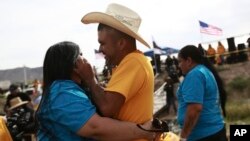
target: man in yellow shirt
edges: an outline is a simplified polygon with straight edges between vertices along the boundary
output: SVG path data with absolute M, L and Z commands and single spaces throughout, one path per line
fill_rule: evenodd
M 100 45 L 99 50 L 104 54 L 107 64 L 113 67 L 112 76 L 105 89 L 101 87 L 93 76 L 93 72 L 90 65 L 89 67 L 89 71 L 81 72 L 79 67 L 78 69 L 80 78 L 85 80 L 90 89 L 92 98 L 97 107 L 103 116 L 112 117 L 119 120 L 134 122 L 140 124 L 153 118 L 153 97 L 154 81 L 153 70 L 149 60 L 136 48 L 136 40 L 149 47 L 148 43 L 143 40 L 141 36 L 137 33 L 140 25 L 141 19 L 137 13 L 124 6 L 116 4 L 110 4 L 107 9 L 106 13 L 96 12 L 88 13 L 82 18 L 82 22 L 86 24 L 93 23 L 99 23 L 98 30 L 98 41 Z

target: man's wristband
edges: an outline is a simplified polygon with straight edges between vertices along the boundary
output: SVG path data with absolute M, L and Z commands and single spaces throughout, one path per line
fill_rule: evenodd
M 180 140 L 178 141 L 187 141 L 187 139 L 185 138 L 180 138 Z

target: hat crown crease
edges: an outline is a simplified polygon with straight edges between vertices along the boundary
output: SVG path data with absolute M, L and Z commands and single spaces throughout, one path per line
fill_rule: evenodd
M 141 23 L 141 19 L 139 15 L 133 11 L 124 7 L 123 8 L 121 7 L 117 8 L 113 8 L 112 5 L 111 6 L 107 8 L 106 13 L 125 25 L 132 30 L 132 31 L 137 33 L 139 29 Z

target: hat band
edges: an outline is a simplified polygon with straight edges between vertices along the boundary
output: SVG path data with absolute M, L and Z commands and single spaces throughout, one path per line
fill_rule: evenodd
M 107 11 L 106 13 L 111 16 L 114 17 L 114 18 L 122 23 L 132 30 L 133 32 L 137 33 L 140 25 L 140 19 L 136 18 L 126 17 L 122 15 L 120 15 L 111 11 Z

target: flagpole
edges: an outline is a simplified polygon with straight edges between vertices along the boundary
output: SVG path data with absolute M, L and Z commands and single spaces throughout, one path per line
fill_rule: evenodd
M 155 70 L 155 74 L 156 76 L 158 72 L 156 58 L 155 53 L 155 49 L 154 48 L 155 48 L 153 44 L 153 46 L 153 58 Z M 154 41 L 153 35 L 152 37 L 152 41 Z
M 153 49 L 153 58 L 155 70 L 155 75 L 157 75 L 158 71 L 156 58 L 154 46 Z
M 24 64 L 23 68 L 24 76 L 24 84 L 27 85 L 27 74 L 26 69 Z
M 200 38 L 201 42 L 200 40 L 200 45 L 203 41 L 203 37 L 201 31 L 200 25 L 200 21 L 198 19 L 199 26 Z
M 201 38 L 200 44 L 204 43 L 203 42 L 203 37 L 201 32 L 200 34 L 200 40 Z
M 154 59 L 154 63 L 156 74 L 158 73 L 157 62 L 156 63 L 156 58 L 154 50 L 153 49 Z

